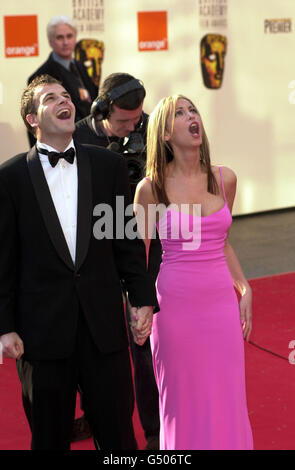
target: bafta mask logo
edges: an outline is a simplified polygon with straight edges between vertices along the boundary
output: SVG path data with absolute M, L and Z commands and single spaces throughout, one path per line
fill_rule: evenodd
M 202 38 L 201 43 L 201 64 L 203 79 L 205 86 L 210 89 L 217 89 L 221 87 L 223 77 L 225 56 L 227 47 L 227 40 L 225 36 L 217 34 L 207 34 Z
M 93 81 L 95 85 L 99 87 L 102 73 L 102 64 L 104 56 L 104 45 L 103 41 L 92 39 L 83 39 L 78 41 L 75 47 L 75 59 L 83 62 L 86 68 L 89 75 Z

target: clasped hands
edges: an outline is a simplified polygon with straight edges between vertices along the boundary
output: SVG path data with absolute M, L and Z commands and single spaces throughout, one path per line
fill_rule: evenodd
M 150 306 L 138 307 L 131 307 L 129 303 L 130 319 L 130 327 L 134 338 L 134 342 L 139 345 L 143 345 L 150 334 L 151 334 L 153 318 L 153 313 L 154 307 Z

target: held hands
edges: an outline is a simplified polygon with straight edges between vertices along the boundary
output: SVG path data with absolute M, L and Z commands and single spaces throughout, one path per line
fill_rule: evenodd
M 11 333 L 5 334 L 1 336 L 0 337 L 0 341 L 2 345 L 2 350 L 4 358 L 5 357 L 16 359 L 20 359 L 24 352 L 24 349 L 23 342 L 16 332 L 12 332 Z
M 244 340 L 249 341 L 250 334 L 252 329 L 252 292 L 250 288 L 246 290 L 246 291 L 241 298 L 240 303 L 240 317 L 242 325 Z
M 154 307 L 150 306 L 145 306 L 143 307 L 130 307 L 130 314 L 131 318 L 130 325 L 133 336 L 135 343 L 139 345 L 143 345 L 148 337 L 151 333 L 152 328 L 153 314 Z

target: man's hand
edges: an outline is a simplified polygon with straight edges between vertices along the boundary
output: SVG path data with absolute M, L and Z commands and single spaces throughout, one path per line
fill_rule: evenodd
M 153 314 L 154 307 L 150 306 L 145 306 L 137 308 L 133 307 L 130 308 L 131 316 L 131 323 L 130 323 L 132 334 L 133 332 L 134 341 L 139 345 L 143 345 L 146 340 L 151 333 L 152 328 Z
M 24 352 L 24 348 L 23 343 L 21 339 L 16 332 L 10 332 L 12 333 L 5 334 L 1 336 L 0 337 L 0 341 L 2 345 L 2 350 L 4 358 L 5 357 L 16 359 L 20 359 Z

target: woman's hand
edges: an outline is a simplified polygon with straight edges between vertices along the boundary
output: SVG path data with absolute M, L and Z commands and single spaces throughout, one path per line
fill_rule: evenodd
M 244 340 L 249 341 L 250 334 L 252 329 L 252 292 L 250 287 L 248 287 L 245 293 L 242 295 L 239 306 L 240 306 L 240 317 L 242 325 Z

